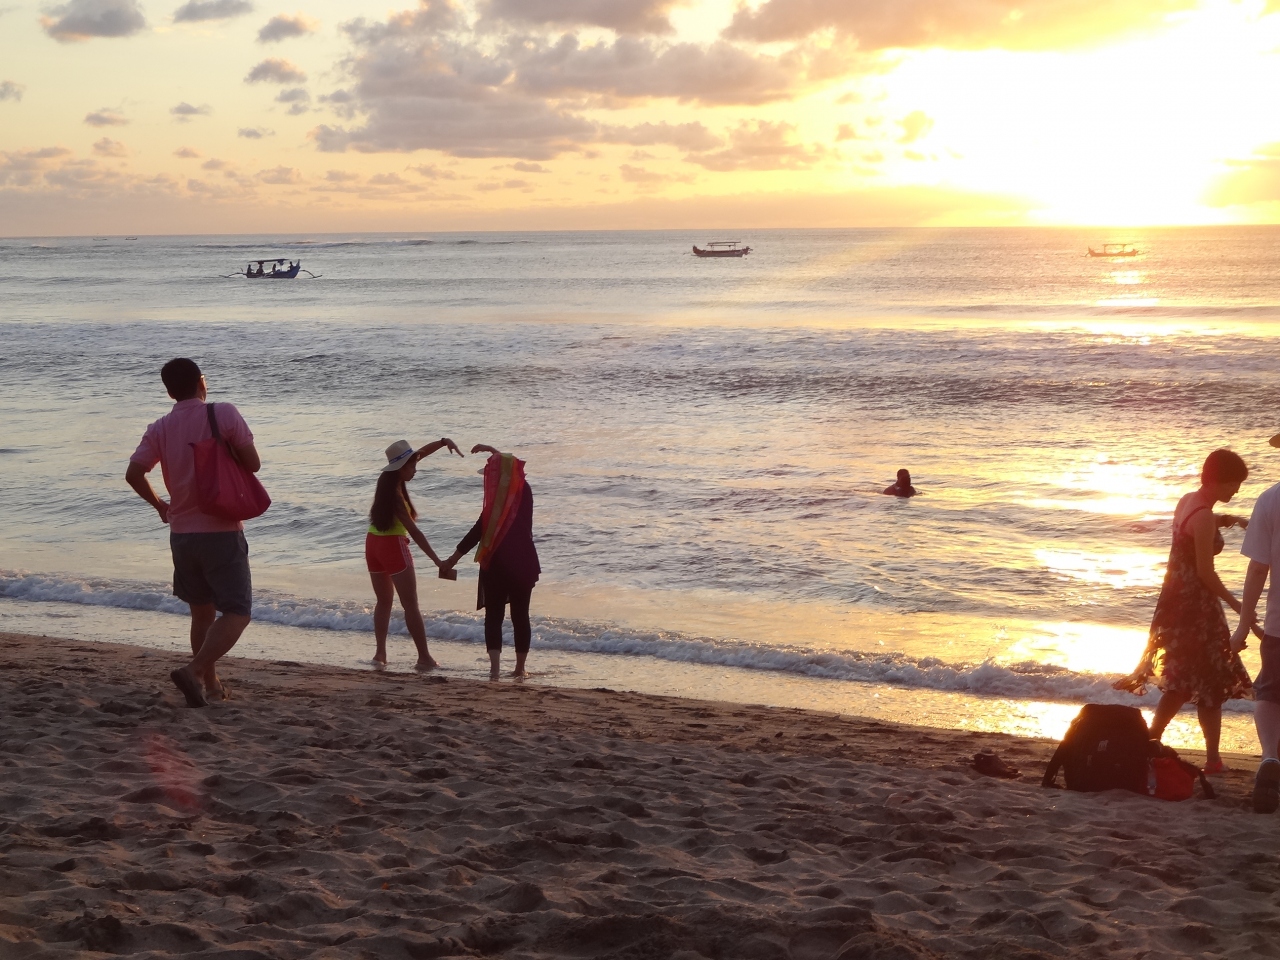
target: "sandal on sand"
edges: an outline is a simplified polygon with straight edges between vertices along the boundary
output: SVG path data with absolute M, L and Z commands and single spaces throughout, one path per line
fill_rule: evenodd
M 1262 762 L 1257 771 L 1252 797 L 1254 812 L 1264 814 L 1274 813 L 1280 805 L 1280 761 L 1273 759 L 1267 759 Z
M 171 671 L 170 676 L 171 680 L 184 696 L 188 706 L 194 708 L 205 707 L 207 702 L 201 689 L 200 683 L 195 679 L 187 675 L 182 668 Z
M 1221 759 L 1211 763 L 1206 763 L 1202 772 L 1207 776 L 1222 775 L 1230 770 Z
M 984 775 L 1008 779 L 1015 779 L 1021 777 L 1018 769 L 1006 763 L 993 750 L 985 749 L 973 755 L 972 768 Z
M 227 701 L 231 700 L 231 694 L 230 689 L 226 682 L 219 680 L 219 686 L 215 689 L 205 688 L 205 696 L 207 700 L 212 700 Z

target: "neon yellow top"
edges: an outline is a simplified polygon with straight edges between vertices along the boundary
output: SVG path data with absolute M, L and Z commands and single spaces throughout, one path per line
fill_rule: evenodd
M 408 537 L 407 530 L 401 521 L 398 517 L 394 517 L 391 527 L 384 529 L 378 529 L 371 523 L 368 529 L 368 533 L 377 536 L 395 536 Z M 402 499 L 402 503 L 408 513 L 408 507 Z

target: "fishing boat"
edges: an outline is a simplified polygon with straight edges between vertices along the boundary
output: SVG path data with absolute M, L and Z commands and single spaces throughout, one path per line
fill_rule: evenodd
M 301 260 L 289 262 L 283 258 L 274 261 L 266 260 L 250 261 L 244 270 L 225 276 L 230 277 L 243 276 L 250 279 L 292 279 L 298 276 L 300 272 L 305 273 L 314 279 L 319 276 L 301 268 Z
M 695 245 L 692 248 L 694 255 L 698 257 L 732 257 L 741 258 L 751 252 L 751 248 L 736 241 L 716 241 L 707 243 L 705 250 Z
M 1091 247 L 1087 248 L 1089 257 L 1131 257 L 1136 256 L 1140 253 L 1132 244 L 1118 243 L 1109 243 L 1103 245 L 1099 251 Z

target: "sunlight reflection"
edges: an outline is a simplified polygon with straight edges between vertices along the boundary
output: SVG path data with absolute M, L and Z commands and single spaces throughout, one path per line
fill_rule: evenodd
M 1138 552 L 1095 554 L 1078 551 L 1066 551 L 1041 548 L 1035 552 L 1035 557 L 1049 571 L 1063 578 L 1097 586 L 1107 586 L 1117 589 L 1159 586 L 1163 577 L 1166 557 L 1161 554 Z
M 1096 301 L 1096 306 L 1105 307 L 1151 307 L 1158 306 L 1160 302 L 1159 298 L 1150 297 L 1144 298 L 1133 298 L 1122 297 L 1118 298 L 1104 298 Z
M 1142 272 L 1135 270 L 1118 270 L 1112 272 L 1108 278 L 1109 282 L 1122 285 L 1137 285 L 1145 282 L 1145 277 Z
M 1037 623 L 1027 635 L 1011 644 L 1002 659 L 1008 662 L 1033 660 L 1084 673 L 1125 674 L 1134 668 L 1147 642 L 1147 631 L 1142 628 L 1062 621 Z

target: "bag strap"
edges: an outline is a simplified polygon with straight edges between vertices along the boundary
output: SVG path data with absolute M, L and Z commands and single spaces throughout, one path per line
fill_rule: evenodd
M 221 438 L 214 409 L 216 404 L 207 402 L 206 407 L 207 416 L 213 439 L 217 440 L 221 440 Z
M 1064 757 L 1064 743 L 1060 743 L 1049 761 L 1046 771 L 1041 784 L 1043 788 L 1048 788 L 1056 786 L 1055 780 L 1058 772 L 1062 765 Z
M 232 444 L 221 437 L 214 409 L 215 403 L 206 403 L 206 409 L 207 415 L 213 439 L 221 443 L 232 459 L 238 465 L 243 466 L 240 456 Z

